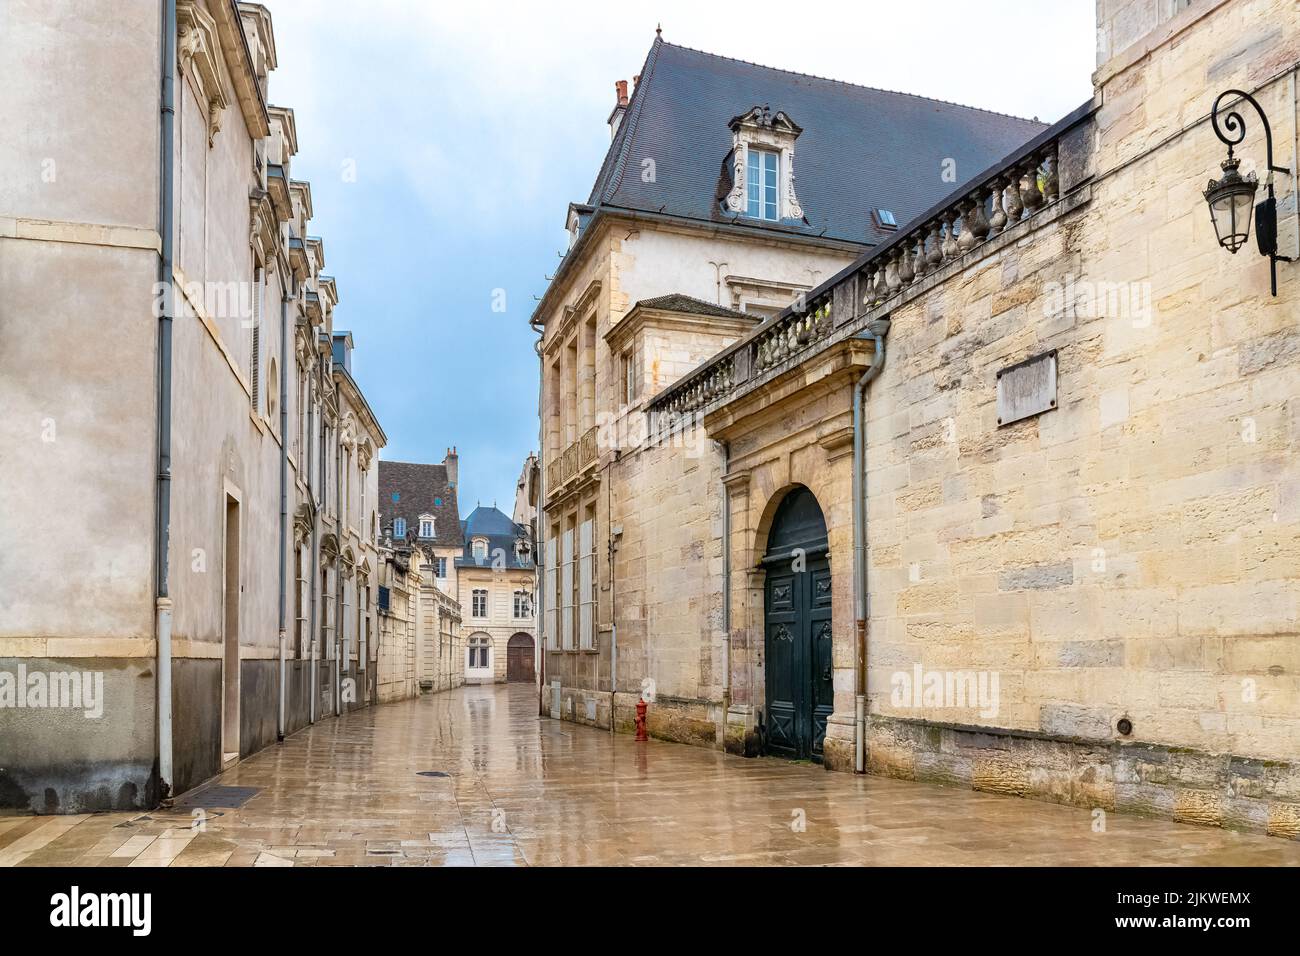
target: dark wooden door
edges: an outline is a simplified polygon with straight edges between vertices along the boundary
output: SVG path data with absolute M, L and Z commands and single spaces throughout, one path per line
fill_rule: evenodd
M 833 688 L 831 610 L 831 573 L 825 556 L 807 559 L 806 570 L 770 569 L 767 576 L 765 625 L 766 639 L 765 665 L 767 709 L 767 751 L 794 759 L 821 759 L 829 715 L 833 712 Z
M 510 638 L 507 648 L 507 682 L 534 682 L 535 678 L 534 663 L 534 647 L 532 637 L 522 634 L 516 634 Z
M 794 759 L 821 760 L 828 719 L 833 710 L 832 624 L 832 579 L 827 553 L 825 524 L 819 505 L 806 487 L 791 491 L 778 507 L 770 533 L 765 565 L 765 747 L 769 753 Z

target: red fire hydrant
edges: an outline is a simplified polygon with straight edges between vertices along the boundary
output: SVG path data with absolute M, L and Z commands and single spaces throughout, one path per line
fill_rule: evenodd
M 637 741 L 648 741 L 647 722 L 647 713 L 648 705 L 644 699 L 639 699 L 636 708 L 636 716 L 635 720 Z

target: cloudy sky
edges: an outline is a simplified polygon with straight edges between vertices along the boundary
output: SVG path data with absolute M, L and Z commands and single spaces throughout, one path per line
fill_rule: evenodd
M 537 362 L 527 321 L 566 244 L 564 217 L 569 200 L 585 201 L 610 138 L 606 120 L 614 100 L 614 81 L 639 73 L 659 22 L 669 42 L 772 66 L 1054 121 L 1089 97 L 1095 57 L 1094 0 L 1057 0 L 1043 5 L 995 0 L 944 0 L 715 4 L 692 2 L 618 3 L 505 3 L 432 0 L 265 0 L 274 18 L 279 66 L 271 78 L 270 102 L 295 109 L 300 147 L 291 174 L 313 183 L 314 232 L 325 239 L 326 270 L 337 277 L 340 297 L 335 326 L 355 332 L 354 372 L 388 435 L 387 460 L 440 461 L 447 446 L 459 446 L 461 514 L 480 502 L 509 510 L 522 460 L 537 444 Z

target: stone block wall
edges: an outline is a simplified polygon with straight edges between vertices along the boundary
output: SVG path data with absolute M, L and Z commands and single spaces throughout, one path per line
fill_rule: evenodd
M 895 775 L 1293 836 L 1300 807 L 1300 508 L 1300 351 L 1294 348 L 1300 279 L 1294 267 L 1280 266 L 1278 297 L 1269 294 L 1268 264 L 1252 247 L 1233 257 L 1218 247 L 1201 191 L 1225 153 L 1204 117 L 1218 92 L 1233 85 L 1252 90 L 1273 119 L 1275 146 L 1295 143 L 1295 92 L 1276 65 L 1300 59 L 1300 30 L 1262 30 L 1261 23 L 1297 23 L 1293 6 L 1245 0 L 1188 11 L 1176 36 L 1146 47 L 1148 55 L 1099 70 L 1095 175 L 1085 204 L 894 310 L 887 369 L 873 388 L 868 412 L 871 614 L 869 647 L 870 755 L 872 769 Z M 998 370 L 1053 349 L 1059 358 L 1058 406 L 1040 415 L 999 427 L 995 402 Z M 962 671 L 998 678 L 996 700 L 964 701 L 942 691 Z M 1263 161 L 1263 140 L 1254 119 L 1239 154 Z M 1294 180 L 1279 176 L 1280 205 L 1294 209 Z M 1281 228 L 1283 249 L 1296 245 L 1293 221 Z M 1280 163 L 1294 165 L 1293 146 L 1284 146 Z M 914 689 L 935 677 L 934 695 Z

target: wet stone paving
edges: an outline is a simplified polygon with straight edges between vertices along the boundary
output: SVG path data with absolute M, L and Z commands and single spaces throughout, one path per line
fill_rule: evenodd
M 370 708 L 312 726 L 243 761 L 170 809 L 141 813 L 0 817 L 0 866 L 677 865 L 1300 865 L 1300 842 L 1108 813 L 1104 833 L 1094 832 L 1092 811 L 927 784 L 839 773 L 771 758 L 744 759 L 697 747 L 652 740 L 646 744 L 589 727 L 539 717 L 532 685 L 482 685 Z

